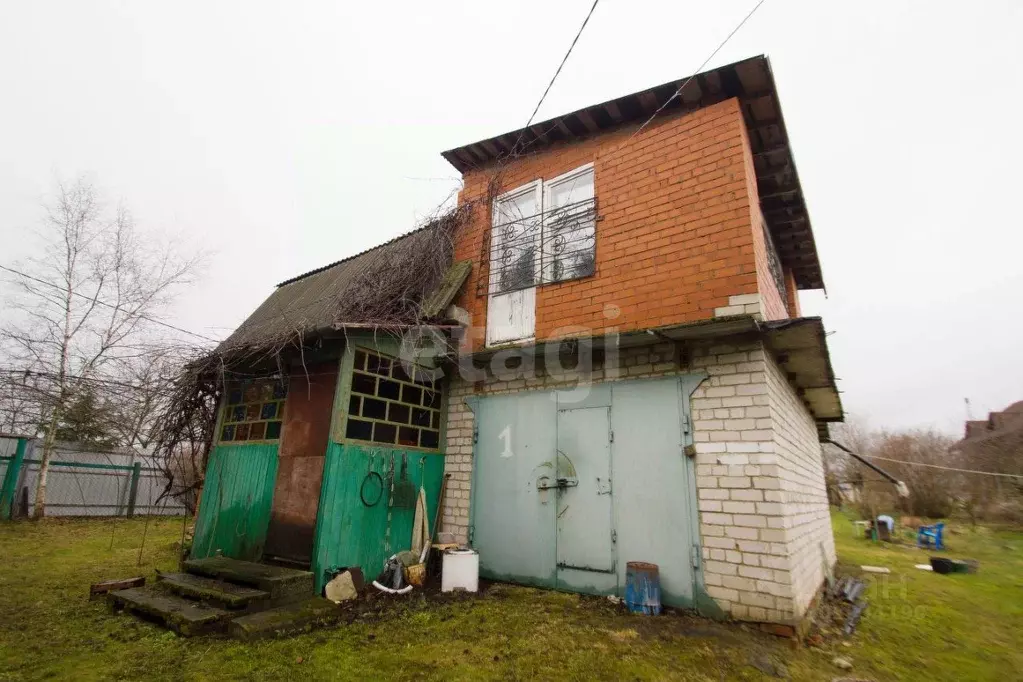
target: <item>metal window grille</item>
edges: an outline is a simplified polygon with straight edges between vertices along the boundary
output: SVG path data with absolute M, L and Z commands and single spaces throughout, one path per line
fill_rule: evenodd
M 597 208 L 595 197 L 533 214 L 504 220 L 493 227 L 490 252 L 492 293 L 499 294 L 548 283 L 553 283 L 586 277 L 595 273 Z

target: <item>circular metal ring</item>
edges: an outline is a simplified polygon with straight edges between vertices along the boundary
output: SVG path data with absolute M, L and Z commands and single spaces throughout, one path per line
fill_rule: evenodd
M 383 494 L 383 480 L 380 474 L 376 472 L 368 472 L 360 487 L 360 497 L 363 504 L 368 507 L 372 507 L 379 503 Z M 378 489 L 375 497 L 371 502 L 367 500 L 366 490 L 366 486 L 369 481 L 376 479 Z

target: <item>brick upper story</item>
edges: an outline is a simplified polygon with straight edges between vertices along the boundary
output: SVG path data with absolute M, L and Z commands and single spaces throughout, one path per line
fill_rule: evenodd
M 471 313 L 474 328 L 485 328 L 488 302 L 489 237 L 492 212 L 489 199 L 534 181 L 551 179 L 592 162 L 596 205 L 595 270 L 591 276 L 562 282 L 540 284 L 536 289 L 535 340 L 603 333 L 610 328 L 627 331 L 709 320 L 735 296 L 759 294 L 760 311 L 766 320 L 800 316 L 794 273 L 785 264 L 772 274 L 769 254 L 772 249 L 762 218 L 751 145 L 738 98 L 731 98 L 699 109 L 659 116 L 647 126 L 629 125 L 466 171 L 458 203 L 478 202 L 469 222 L 456 238 L 455 259 L 472 261 L 472 272 L 456 303 Z

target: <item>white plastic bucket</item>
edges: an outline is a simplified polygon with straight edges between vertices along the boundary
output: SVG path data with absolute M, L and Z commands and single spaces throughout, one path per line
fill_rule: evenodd
M 442 592 L 460 591 L 477 592 L 478 588 L 479 556 L 477 552 L 470 549 L 462 550 L 452 549 L 444 553 L 442 567 Z

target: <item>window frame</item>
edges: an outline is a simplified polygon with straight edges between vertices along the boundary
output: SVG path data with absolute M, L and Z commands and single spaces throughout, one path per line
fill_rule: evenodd
M 488 292 L 490 296 L 498 296 L 536 287 L 541 283 L 540 273 L 541 259 L 540 251 L 542 247 L 543 194 L 543 181 L 540 177 L 530 182 L 503 193 L 494 198 L 492 202 L 491 221 L 491 236 L 488 257 Z M 500 269 L 495 267 L 497 260 L 494 253 L 501 247 L 496 241 L 498 231 L 505 223 L 498 224 L 498 205 L 523 196 L 528 196 L 531 192 L 534 196 L 534 203 L 537 208 L 537 213 L 533 216 L 539 220 L 539 243 L 534 252 L 534 272 L 533 283 L 528 286 L 521 286 L 504 289 L 497 288 Z
M 488 257 L 488 295 L 492 297 L 512 293 L 516 291 L 588 278 L 597 274 L 596 261 L 597 224 L 599 220 L 596 214 L 596 189 L 595 164 L 590 162 L 549 179 L 538 178 L 499 195 L 493 199 L 491 214 L 491 236 Z M 546 237 L 551 192 L 559 185 L 567 183 L 575 179 L 587 175 L 591 176 L 589 201 L 593 202 L 593 209 L 583 208 L 582 211 L 592 210 L 594 214 L 592 221 L 593 243 L 592 247 L 594 263 L 592 272 L 572 278 L 556 279 L 549 277 L 545 271 L 547 261 L 554 258 L 549 241 Z M 525 195 L 531 192 L 535 193 L 535 202 L 538 207 L 539 225 L 534 260 L 534 283 L 530 286 L 522 286 L 499 290 L 497 286 L 500 269 L 496 265 L 498 260 L 495 255 L 499 245 L 496 241 L 499 229 L 503 224 L 498 224 L 499 205 Z
M 543 182 L 543 201 L 541 207 L 542 222 L 541 229 L 541 242 L 540 246 L 541 260 L 539 271 L 540 275 L 540 285 L 553 284 L 572 281 L 596 275 L 596 245 L 595 176 L 594 162 L 591 162 Z M 558 279 L 547 279 L 545 271 L 545 262 L 548 256 L 553 260 L 554 256 L 551 246 L 551 241 L 546 236 L 547 214 L 552 209 L 548 209 L 551 192 L 558 185 L 564 184 L 586 175 L 590 175 L 590 195 L 588 200 L 594 203 L 592 224 L 594 265 L 591 273 L 577 277 Z M 591 209 L 581 207 L 580 213 Z
M 443 375 L 433 380 L 433 387 L 391 376 L 391 371 L 384 375 L 370 371 L 368 365 L 371 357 L 376 356 L 388 360 L 393 366 L 402 362 L 400 358 L 372 346 L 352 344 L 348 351 L 351 355 L 348 384 L 337 409 L 344 413 L 337 440 L 341 442 L 356 444 L 369 447 L 420 451 L 430 453 L 443 453 L 446 399 Z M 356 375 L 370 376 L 377 380 L 383 378 L 403 386 L 412 386 L 424 392 L 417 406 L 403 400 L 405 388 L 401 388 L 398 401 L 379 395 L 379 382 L 375 383 L 376 390 L 372 396 L 355 389 Z M 347 435 L 352 417 L 359 422 L 374 425 L 378 423 L 393 426 L 396 432 L 394 442 L 382 442 Z M 416 429 L 421 444 L 423 431 L 436 432 L 437 445 L 433 447 L 421 445 L 406 445 L 399 442 L 399 429 L 403 426 Z M 383 418 L 361 416 L 363 401 L 367 398 L 385 403 Z M 407 406 L 410 416 L 408 423 L 403 424 L 389 420 L 391 405 Z M 412 409 L 417 407 L 431 413 L 431 424 L 425 426 L 412 423 Z M 432 407 L 423 403 L 427 391 L 432 391 L 438 395 L 438 407 Z M 361 369 L 355 364 L 358 352 L 367 356 L 367 366 Z M 352 414 L 351 406 L 355 399 L 359 400 L 360 414 Z M 436 412 L 437 426 L 433 427 L 432 416 Z M 414 365 L 426 372 L 433 372 L 429 368 Z
M 246 402 L 244 394 L 245 388 L 241 388 L 242 392 L 242 400 L 238 403 L 230 403 L 233 388 L 229 386 L 225 388 L 219 411 L 215 434 L 215 444 L 226 446 L 253 444 L 279 444 L 283 441 L 285 416 L 288 396 L 290 389 L 288 377 L 272 375 L 251 377 L 236 381 L 237 386 L 251 383 L 274 382 L 280 384 L 284 387 L 283 396 L 279 397 L 263 398 L 255 402 Z M 238 425 L 245 425 L 249 428 L 256 423 L 264 423 L 264 438 L 239 440 L 233 438 L 229 440 L 223 439 L 224 429 L 232 425 L 236 434 Z M 247 419 L 238 421 L 229 419 L 229 411 L 238 406 L 260 405 L 260 418 L 251 420 Z M 262 418 L 262 409 L 264 405 L 269 403 L 274 403 L 278 405 L 275 417 L 270 419 Z M 276 438 L 265 438 L 265 431 L 271 422 L 280 422 L 280 431 Z

